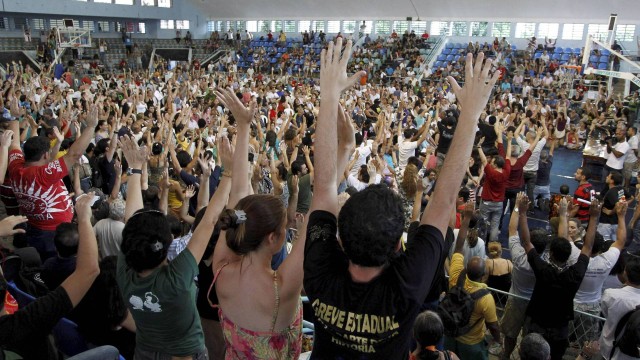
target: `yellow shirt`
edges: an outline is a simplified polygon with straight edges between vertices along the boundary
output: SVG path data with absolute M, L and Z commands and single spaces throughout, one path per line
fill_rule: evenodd
M 480 318 L 484 318 L 484 321 L 480 321 L 466 334 L 456 338 L 458 342 L 469 345 L 474 345 L 484 340 L 486 328 L 485 322 L 492 323 L 498 321 L 494 299 L 491 294 L 487 294 L 476 301 L 474 310 L 470 319 L 470 324 L 475 324 Z M 452 257 L 449 273 L 450 274 L 449 283 L 450 287 L 456 286 L 457 281 L 460 274 L 464 268 L 464 256 L 459 253 L 454 253 Z M 486 284 L 472 281 L 467 278 L 465 282 L 465 290 L 470 293 L 474 292 L 487 287 Z

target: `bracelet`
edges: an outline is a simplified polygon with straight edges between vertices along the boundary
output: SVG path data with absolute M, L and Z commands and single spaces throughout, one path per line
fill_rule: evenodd
M 223 177 L 227 177 L 232 178 L 232 172 L 227 170 L 226 170 L 222 172 L 221 176 Z

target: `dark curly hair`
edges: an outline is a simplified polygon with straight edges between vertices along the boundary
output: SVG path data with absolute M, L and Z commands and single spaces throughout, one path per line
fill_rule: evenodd
M 124 255 L 127 266 L 137 272 L 152 269 L 158 266 L 166 259 L 169 246 L 173 240 L 170 225 L 165 215 L 157 210 L 140 210 L 130 217 L 126 224 L 122 233 L 123 238 L 121 248 Z
M 551 258 L 552 258 L 560 263 L 566 263 L 570 256 L 571 252 L 571 246 L 569 242 L 566 238 L 560 237 L 553 237 L 549 246 L 550 254 Z
M 229 248 L 239 255 L 243 255 L 253 251 L 260 247 L 263 241 L 269 234 L 273 233 L 284 236 L 287 215 L 286 210 L 280 199 L 272 195 L 249 195 L 238 202 L 234 209 L 225 209 L 219 217 L 219 224 L 221 229 L 226 231 L 226 241 Z M 242 222 L 235 210 L 245 211 L 246 216 L 246 220 Z
M 401 197 L 384 185 L 372 185 L 363 190 L 352 195 L 346 202 L 339 213 L 338 224 L 340 237 L 345 253 L 354 264 L 371 267 L 384 265 L 395 252 L 398 242 L 402 235 L 404 227 L 404 216 Z

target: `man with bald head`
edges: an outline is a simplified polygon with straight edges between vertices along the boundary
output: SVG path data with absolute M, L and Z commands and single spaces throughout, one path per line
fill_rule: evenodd
M 488 359 L 488 351 L 484 340 L 485 328 L 489 329 L 495 341 L 500 343 L 500 334 L 494 299 L 491 294 L 487 294 L 476 300 L 474 309 L 469 321 L 472 325 L 469 332 L 456 338 L 445 337 L 445 348 L 454 352 L 462 359 Z M 465 276 L 464 290 L 471 294 L 479 290 L 487 288 L 486 284 L 482 283 L 482 279 L 485 273 L 485 263 L 482 257 L 474 256 L 469 259 L 465 269 L 463 249 L 470 222 L 475 220 L 475 211 L 474 202 L 468 202 L 465 206 L 462 217 L 461 226 L 457 238 L 449 270 L 450 287 L 456 286 L 459 276 Z

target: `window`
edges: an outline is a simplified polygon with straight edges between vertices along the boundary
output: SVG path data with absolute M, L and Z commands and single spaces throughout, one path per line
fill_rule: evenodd
M 281 20 L 271 21 L 271 30 L 275 32 L 278 32 L 282 30 L 282 27 L 283 25 Z
M 163 29 L 174 29 L 174 21 L 172 20 L 160 20 L 160 28 Z
M 176 29 L 183 29 L 188 30 L 189 28 L 189 20 L 177 20 L 176 19 L 175 24 Z
M 539 24 L 538 25 L 538 37 L 541 38 L 557 39 L 558 38 L 559 30 L 559 24 L 557 23 L 541 23 Z
M 158 7 L 169 8 L 171 7 L 171 0 L 158 0 Z
M 340 21 L 328 21 L 327 24 L 327 33 L 336 33 L 340 32 Z
M 427 22 L 425 21 L 414 21 L 411 23 L 411 27 L 413 31 L 414 30 L 416 34 L 420 34 L 424 33 L 427 29 Z
M 63 20 L 61 19 L 50 19 L 49 24 L 50 22 L 50 28 L 65 28 L 65 25 Z
M 516 26 L 515 33 L 515 37 L 518 38 L 530 38 L 534 36 L 535 32 L 535 23 L 517 23 Z
M 238 30 L 245 30 L 246 22 L 244 21 L 235 21 L 235 29 Z
M 87 29 L 93 32 L 94 30 L 95 32 L 95 25 L 93 21 L 82 21 L 82 27 L 83 29 Z
M 44 19 L 31 19 L 32 28 L 35 30 L 44 30 L 45 28 L 45 24 Z
M 326 23 L 327 22 L 319 20 L 321 21 L 313 21 L 312 24 L 313 30 L 316 32 L 322 31 L 326 31 Z
M 584 24 L 564 24 L 563 26 L 562 39 L 565 40 L 582 40 L 583 38 L 584 28 Z
M 215 21 L 210 21 L 212 20 L 208 21 L 207 22 L 207 32 L 214 32 L 215 30 Z
M 494 22 L 492 26 L 492 36 L 497 37 L 510 37 L 511 35 L 511 23 L 509 22 Z
M 268 32 L 270 29 L 270 22 L 268 21 L 260 21 L 262 20 L 258 21 L 258 31 L 261 32 Z
M 450 33 L 451 28 L 450 26 L 450 22 L 436 21 L 432 21 L 431 23 L 431 27 L 430 31 L 431 35 L 449 35 Z
M 373 30 L 373 21 L 364 21 L 365 26 L 364 33 L 366 34 L 370 34 Z M 361 22 L 360 27 L 362 24 Z
M 246 24 L 246 30 L 253 33 L 258 31 L 257 21 L 247 21 Z
M 607 24 L 589 24 L 588 29 L 588 34 L 592 35 L 594 38 L 602 41 L 606 39 L 608 34 L 608 28 Z
M 389 34 L 391 31 L 391 21 L 385 20 L 379 20 L 375 22 L 375 33 L 380 34 Z
M 452 35 L 455 36 L 467 36 L 469 35 L 467 22 L 453 22 L 452 25 Z
M 109 23 L 108 21 L 98 21 L 97 24 L 99 33 L 100 32 L 108 32 L 110 28 Z
M 133 0 L 115 0 L 115 4 L 124 5 L 134 5 Z
M 5 30 L 9 29 L 8 28 L 8 18 L 4 17 L 0 17 L 0 29 Z
M 616 40 L 621 41 L 633 41 L 634 39 L 636 25 L 617 25 L 616 29 L 615 38 Z
M 488 22 L 471 22 L 471 36 L 485 37 L 488 36 Z
M 141 0 L 141 6 L 156 6 L 155 1 L 156 0 Z
M 300 32 L 309 31 L 311 30 L 311 21 L 305 20 L 299 22 L 299 30 Z
M 409 22 L 407 21 L 394 21 L 394 23 L 393 27 L 396 32 L 401 35 L 402 34 L 407 30 L 408 30 L 409 24 Z
M 293 33 L 297 32 L 297 21 L 293 20 L 288 20 L 284 21 L 284 32 L 287 33 Z
M 112 3 L 112 0 L 93 0 L 94 3 Z
M 142 34 L 146 33 L 146 24 L 144 22 L 140 22 L 139 24 L 138 22 L 137 32 Z
M 343 21 L 343 32 L 346 33 L 352 33 L 355 31 L 356 25 L 356 21 Z

